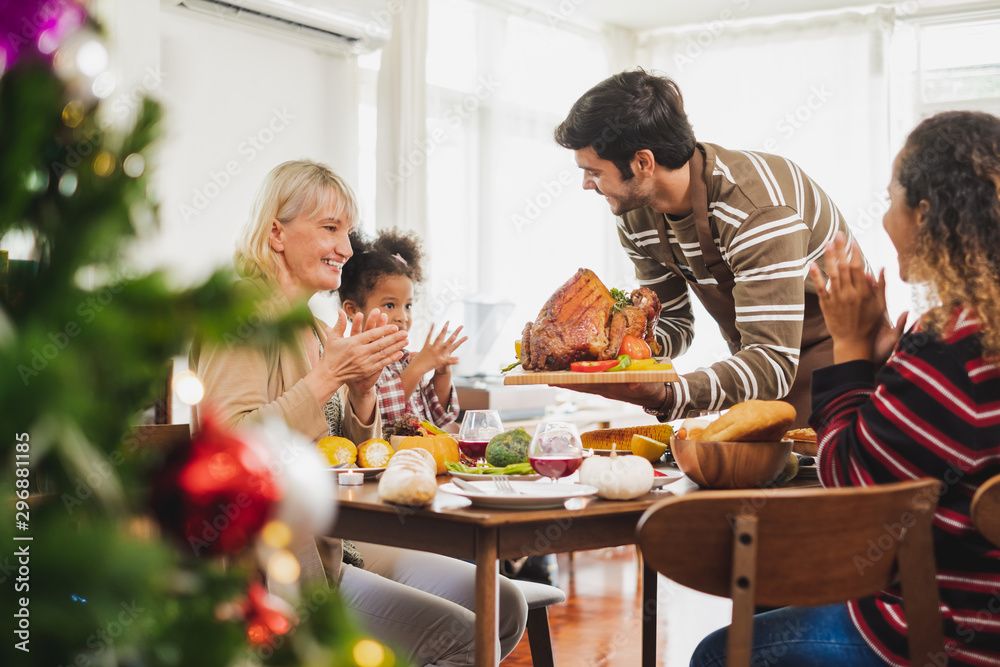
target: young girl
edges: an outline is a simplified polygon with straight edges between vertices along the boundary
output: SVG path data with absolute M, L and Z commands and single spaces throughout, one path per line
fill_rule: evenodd
M 412 325 L 412 306 L 415 285 L 422 281 L 421 261 L 423 253 L 416 235 L 394 229 L 381 231 L 372 242 L 355 231 L 350 237 L 354 255 L 344 266 L 339 294 L 343 308 L 351 318 L 357 313 L 367 314 L 376 308 L 388 315 L 389 322 L 408 332 Z M 459 362 L 453 353 L 468 337 L 457 338 L 463 327 L 459 327 L 449 336 L 447 322 L 435 338 L 432 326 L 421 350 L 415 354 L 405 351 L 401 359 L 386 366 L 377 384 L 382 422 L 387 425 L 409 412 L 440 427 L 455 421 L 459 411 L 457 397 L 451 381 L 451 366 Z M 434 374 L 429 378 L 425 377 L 432 369 Z

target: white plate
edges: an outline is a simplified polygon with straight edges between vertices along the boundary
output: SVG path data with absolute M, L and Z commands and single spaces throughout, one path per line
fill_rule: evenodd
M 350 471 L 355 472 L 359 471 L 363 473 L 363 479 L 368 480 L 374 479 L 378 474 L 386 470 L 386 467 L 362 468 L 350 467 L 348 468 L 328 468 L 329 471 L 337 474 Z
M 474 505 L 492 508 L 513 508 L 538 509 L 562 507 L 566 499 L 596 494 L 597 490 L 593 485 L 554 483 L 547 481 L 535 481 L 531 482 L 512 480 L 511 484 L 514 489 L 521 492 L 517 494 L 501 494 L 492 481 L 476 481 L 470 482 L 480 490 L 481 494 L 463 490 L 451 482 L 440 485 L 439 490 L 452 494 L 469 498 Z
M 657 469 L 657 472 L 664 474 L 660 475 L 654 475 L 653 488 L 659 488 L 674 481 L 679 478 L 684 476 L 684 473 L 679 470 L 667 469 Z
M 494 475 L 481 473 L 467 473 L 452 471 L 448 470 L 450 475 L 466 481 L 487 481 Z M 538 474 L 527 474 L 523 475 L 507 475 L 513 481 L 533 481 L 543 478 Z

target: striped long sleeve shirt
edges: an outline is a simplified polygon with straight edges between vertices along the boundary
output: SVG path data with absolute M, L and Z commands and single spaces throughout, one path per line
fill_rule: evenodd
M 731 151 L 709 143 L 697 144 L 706 157 L 703 175 L 707 187 L 709 220 L 713 238 L 734 277 L 735 324 L 740 336 L 738 352 L 707 367 L 684 375 L 674 387 L 674 406 L 667 406 L 666 420 L 683 416 L 685 408 L 722 409 L 749 399 L 779 399 L 787 394 L 797 371 L 802 335 L 806 290 L 816 294 L 806 268 L 815 259 L 823 269 L 823 247 L 840 230 L 850 238 L 850 231 L 830 197 L 794 163 L 782 157 L 746 151 Z M 693 215 L 675 221 L 647 207 L 627 213 L 619 219 L 619 240 L 634 264 L 637 281 L 655 291 L 663 306 L 655 333 L 667 356 L 675 358 L 686 351 L 695 333 L 687 280 L 702 285 L 717 285 L 702 256 Z M 665 267 L 675 264 L 683 275 Z
M 1000 362 L 982 359 L 978 336 L 979 324 L 969 312 L 957 309 L 951 325 L 939 339 L 916 328 L 902 337 L 887 365 L 875 376 L 872 363 L 860 360 L 820 369 L 813 374 L 813 414 L 810 420 L 818 432 L 820 478 L 825 487 L 865 486 L 928 477 L 942 480 L 943 486 L 933 524 L 936 569 L 949 665 L 1000 665 L 1000 550 L 985 540 L 975 529 L 970 518 L 970 502 L 979 485 L 1000 472 Z M 871 597 L 847 603 L 854 624 L 877 654 L 890 665 L 907 665 L 906 621 L 898 591 L 895 587 Z M 945 664 L 941 656 L 912 661 L 916 666 Z
M 400 360 L 388 364 L 383 370 L 377 384 L 380 414 L 383 424 L 390 424 L 408 413 L 416 415 L 419 419 L 429 421 L 440 428 L 455 421 L 459 413 L 459 406 L 456 389 L 452 386 L 446 404 L 442 403 L 435 390 L 432 378 L 428 376 L 423 377 L 408 399 L 402 385 L 401 373 L 409 364 L 412 353 L 406 350 Z

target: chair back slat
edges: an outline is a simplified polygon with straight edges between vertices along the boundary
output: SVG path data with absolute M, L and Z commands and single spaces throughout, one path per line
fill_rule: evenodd
M 637 527 L 637 542 L 648 567 L 689 588 L 734 599 L 733 620 L 727 645 L 727 667 L 750 666 L 753 628 L 753 606 L 744 594 L 749 588 L 753 604 L 768 606 L 812 606 L 830 604 L 870 596 L 892 584 L 898 568 L 907 623 L 910 655 L 926 656 L 932 665 L 945 659 L 931 528 L 941 486 L 938 480 L 926 479 L 863 488 L 731 491 L 702 491 L 664 500 L 646 511 Z M 737 586 L 738 579 L 750 576 L 749 587 Z
M 649 510 L 639 524 L 638 541 L 652 567 L 679 583 L 718 596 L 729 596 L 732 561 L 733 522 L 742 514 L 751 514 L 759 518 L 756 604 L 769 606 L 825 604 L 870 595 L 885 587 L 890 580 L 901 533 L 921 514 L 932 515 L 938 499 L 934 480 L 927 480 L 864 488 L 737 491 L 701 491 L 678 498 L 668 498 Z
M 977 529 L 987 540 L 1000 547 L 1000 474 L 989 480 L 979 488 L 973 499 L 971 507 L 971 515 L 973 522 Z

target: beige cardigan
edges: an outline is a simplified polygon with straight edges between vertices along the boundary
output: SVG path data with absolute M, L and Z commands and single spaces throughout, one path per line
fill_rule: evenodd
M 300 336 L 288 343 L 269 342 L 264 348 L 237 345 L 253 335 L 251 325 L 246 325 L 239 342 L 226 335 L 224 343 L 203 346 L 196 342 L 192 347 L 189 359 L 190 368 L 197 374 L 205 389 L 205 396 L 201 404 L 192 409 L 192 427 L 197 432 L 204 409 L 210 409 L 231 425 L 258 422 L 270 417 L 282 417 L 289 426 L 315 441 L 329 433 L 323 409 L 302 379 L 312 368 Z M 342 548 L 341 540 L 317 536 L 316 540 L 306 540 L 293 549 L 302 565 L 302 581 L 324 578 L 335 583 L 339 579 Z M 371 424 L 364 424 L 355 413 L 345 385 L 339 389 L 344 411 L 341 435 L 358 444 L 382 432 L 378 408 Z M 257 312 L 262 320 L 274 320 L 290 308 L 289 303 L 280 292 L 257 280 L 243 280 L 239 287 L 253 290 L 261 300 Z M 318 320 L 314 323 L 325 345 L 325 326 Z

